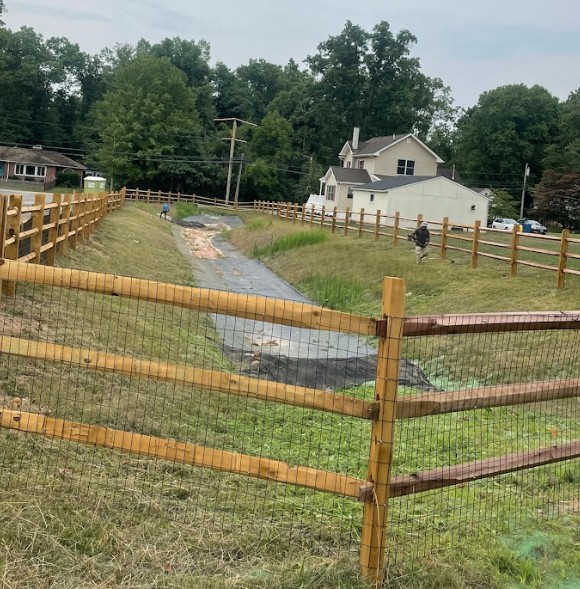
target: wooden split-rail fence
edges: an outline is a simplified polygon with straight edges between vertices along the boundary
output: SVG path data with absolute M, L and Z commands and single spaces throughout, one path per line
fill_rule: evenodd
M 57 252 L 65 254 L 92 235 L 106 214 L 121 207 L 125 197 L 125 189 L 118 192 L 91 194 L 77 193 L 55 194 L 48 198 L 46 194 L 36 194 L 33 204 L 25 204 L 21 194 L 0 195 L 0 257 L 5 259 L 54 266 Z M 3 293 L 14 294 L 14 284 L 9 281 L 3 283 Z
M 424 221 L 428 221 L 431 237 L 430 246 L 439 249 L 442 257 L 447 258 L 450 252 L 466 253 L 471 259 L 471 268 L 477 268 L 480 259 L 489 259 L 508 263 L 511 276 L 517 276 L 519 266 L 555 272 L 557 288 L 564 288 L 566 276 L 580 276 L 580 237 L 571 235 L 569 230 L 564 228 L 559 235 L 543 235 L 523 232 L 519 225 L 515 225 L 512 231 L 500 230 L 482 226 L 478 220 L 472 225 L 456 224 L 447 217 L 441 220 L 427 219 L 421 214 L 413 218 L 402 217 L 398 212 L 391 216 L 378 211 L 370 213 L 363 209 L 356 211 L 348 209 L 341 211 L 336 208 L 328 209 L 323 205 L 257 201 L 254 208 L 258 211 L 267 213 L 289 222 L 312 227 L 328 228 L 334 233 L 361 237 L 370 236 L 377 240 L 390 239 L 393 245 L 406 240 L 410 232 Z
M 401 279 L 385 277 L 381 317 L 377 319 L 332 310 L 313 305 L 244 294 L 228 293 L 98 273 L 34 265 L 3 259 L 0 264 L 0 280 L 11 285 L 21 282 L 166 304 L 207 313 L 214 313 L 310 329 L 331 331 L 379 338 L 374 400 L 368 401 L 341 393 L 263 380 L 258 378 L 163 361 L 144 360 L 56 343 L 0 335 L 0 352 L 24 358 L 62 363 L 80 368 L 128 375 L 254 399 L 266 403 L 279 403 L 371 421 L 371 433 L 367 477 L 362 478 L 305 466 L 294 466 L 274 458 L 251 455 L 89 423 L 82 423 L 9 408 L 0 409 L 1 427 L 179 463 L 307 488 L 351 498 L 364 503 L 360 553 L 361 575 L 369 584 L 379 586 L 383 580 L 385 568 L 389 499 L 580 457 L 580 441 L 576 441 L 407 475 L 391 476 L 395 421 L 485 408 L 518 405 L 577 397 L 580 389 L 580 378 L 556 379 L 537 382 L 397 397 L 402 346 L 405 338 L 530 331 L 575 330 L 580 329 L 580 313 L 527 313 L 462 315 L 430 317 L 404 317 L 405 285 Z
M 459 224 L 447 217 L 440 219 L 430 219 L 421 214 L 413 218 L 401 216 L 398 212 L 391 216 L 380 211 L 368 212 L 363 209 L 358 210 L 331 208 L 316 204 L 301 204 L 288 202 L 255 200 L 250 202 L 227 201 L 223 198 L 207 198 L 192 194 L 134 189 L 126 189 L 126 199 L 156 204 L 164 202 L 214 207 L 227 210 L 252 210 L 273 215 L 283 220 L 313 228 L 328 228 L 334 233 L 359 237 L 370 237 L 376 240 L 389 240 L 394 245 L 405 240 L 412 229 L 424 221 L 428 221 L 432 239 L 430 244 L 432 248 L 437 248 L 444 259 L 453 253 L 466 254 L 470 260 L 471 267 L 476 269 L 483 258 L 508 264 L 510 276 L 517 276 L 519 268 L 531 268 L 555 273 L 557 288 L 564 288 L 567 276 L 580 276 L 580 237 L 573 235 L 565 228 L 560 234 L 540 235 L 523 232 L 519 226 L 515 226 L 513 231 L 498 230 L 482 226 L 479 221 L 472 225 Z

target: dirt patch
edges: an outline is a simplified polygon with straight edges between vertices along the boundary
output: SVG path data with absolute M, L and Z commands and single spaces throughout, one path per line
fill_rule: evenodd
M 213 238 L 225 230 L 230 228 L 226 225 L 222 223 L 211 225 L 202 225 L 199 227 L 183 227 L 181 233 L 185 241 L 189 247 L 193 255 L 198 258 L 205 259 L 216 259 L 222 257 L 223 253 L 213 244 Z

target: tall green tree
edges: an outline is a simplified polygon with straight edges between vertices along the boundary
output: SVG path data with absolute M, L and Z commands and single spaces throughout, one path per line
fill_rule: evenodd
M 246 120 L 252 118 L 252 100 L 249 89 L 244 84 L 237 76 L 235 72 L 233 72 L 222 62 L 218 62 L 212 72 L 212 77 L 213 99 L 216 110 L 217 118 L 235 117 Z
M 576 230 L 580 228 L 580 172 L 565 172 L 548 170 L 536 188 L 535 211 L 543 220 L 559 222 L 563 227 Z
M 556 140 L 558 133 L 559 101 L 544 88 L 539 86 L 528 87 L 521 84 L 500 87 L 482 94 L 476 106 L 468 110 L 458 123 L 457 150 L 457 163 L 464 179 L 468 182 L 479 185 L 504 186 L 517 194 L 526 162 L 530 166 L 532 183 L 542 176 L 547 147 Z
M 200 160 L 199 119 L 195 106 L 196 100 L 195 92 L 187 86 L 186 75 L 170 63 L 169 59 L 145 55 L 141 55 L 129 61 L 116 72 L 110 89 L 94 108 L 92 117 L 100 140 L 93 145 L 92 154 L 103 172 L 120 183 L 132 185 L 163 183 L 169 176 L 176 176 L 184 181 L 194 178 L 198 172 L 195 160 Z
M 51 54 L 45 45 L 43 37 L 30 28 L 24 27 L 16 32 L 0 28 L 0 103 L 1 137 L 4 142 L 25 142 L 44 143 L 51 142 L 57 121 L 52 119 L 51 110 L 52 92 L 50 70 Z
M 270 63 L 263 59 L 251 59 L 247 65 L 243 65 L 237 68 L 236 72 L 236 76 L 248 90 L 251 103 L 251 111 L 250 118 L 254 121 L 259 121 L 265 116 L 269 106 L 279 93 L 286 88 L 285 82 L 284 71 L 281 66 Z
M 250 144 L 250 150 L 252 161 L 246 169 L 245 178 L 245 190 L 253 196 L 262 198 L 289 199 L 292 195 L 292 181 L 289 177 L 289 162 L 292 152 L 292 128 L 289 122 L 276 111 L 271 111 L 266 115 L 257 129 Z
M 567 100 L 561 105 L 559 133 L 556 142 L 548 147 L 544 164 L 547 169 L 580 172 L 580 88 L 570 94 Z
M 437 78 L 430 78 L 421 72 L 419 59 L 410 57 L 410 52 L 417 39 L 405 29 L 395 35 L 391 32 L 389 22 L 381 21 L 370 33 L 348 21 L 341 34 L 330 38 L 318 46 L 318 53 L 307 58 L 311 71 L 317 78 L 313 94 L 314 108 L 317 119 L 322 122 L 320 139 L 322 144 L 328 147 L 328 158 L 334 160 L 339 149 L 352 134 L 353 126 L 361 127 L 361 138 L 405 132 L 415 132 L 425 139 L 436 122 L 452 115 L 453 111 L 449 89 Z

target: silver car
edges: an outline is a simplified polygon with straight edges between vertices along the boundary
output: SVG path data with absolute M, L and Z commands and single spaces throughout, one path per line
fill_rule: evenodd
M 492 223 L 491 229 L 495 229 L 513 231 L 514 226 L 517 225 L 519 230 L 521 230 L 521 227 L 518 222 L 514 219 L 508 218 L 495 218 Z

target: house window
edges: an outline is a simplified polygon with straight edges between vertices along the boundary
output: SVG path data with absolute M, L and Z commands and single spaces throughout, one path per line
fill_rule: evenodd
M 353 188 L 348 188 L 347 198 L 350 199 L 354 198 L 353 197 Z
M 364 160 L 359 160 L 357 164 L 358 169 L 364 169 Z
M 46 176 L 46 166 L 39 166 L 23 164 L 15 164 L 14 174 L 18 176 L 44 177 Z
M 335 198 L 336 186 L 331 185 L 327 185 L 326 188 L 326 200 L 329 201 L 335 201 Z
M 415 160 L 404 160 L 400 159 L 402 160 L 398 160 L 397 173 L 399 175 L 407 175 L 411 176 L 414 175 L 415 167 Z
M 370 202 L 373 203 L 375 199 L 375 195 L 374 194 L 370 194 Z

